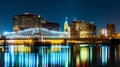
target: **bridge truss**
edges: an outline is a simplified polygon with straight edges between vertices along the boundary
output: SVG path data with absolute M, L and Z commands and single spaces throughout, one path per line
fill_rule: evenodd
M 49 30 L 42 28 L 29 28 L 31 29 L 27 29 L 16 32 L 6 32 L 3 34 L 7 37 L 5 38 L 37 38 L 35 37 L 40 38 L 67 38 L 68 36 L 68 32 L 63 32 L 57 31 Z

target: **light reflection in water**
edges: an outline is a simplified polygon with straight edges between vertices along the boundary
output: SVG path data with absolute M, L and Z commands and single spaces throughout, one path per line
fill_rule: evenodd
M 110 47 L 108 45 L 107 48 L 108 49 L 107 52 L 108 56 L 107 54 L 108 57 L 108 61 L 110 58 Z
M 15 58 L 13 53 L 11 56 L 12 62 L 12 66 L 14 66 Z
M 0 57 L 0 60 L 2 60 L 4 61 L 0 62 L 0 64 L 3 63 L 2 67 L 9 67 L 7 66 L 14 67 L 90 67 L 88 66 L 93 67 L 100 67 L 98 66 L 105 67 L 103 66 L 107 67 L 107 66 L 109 67 L 110 64 L 117 63 L 120 67 L 119 61 L 120 63 L 120 46 L 109 46 L 105 45 L 97 46 L 99 45 L 91 46 L 87 45 L 83 46 L 78 45 L 72 46 L 59 46 L 61 45 L 53 46 L 43 46 L 37 47 L 31 46 L 33 47 L 29 46 L 19 45 L 14 45 L 16 46 L 10 45 L 12 46 L 5 46 L 5 51 L 4 53 L 0 53 Z M 1 58 L 1 57 L 5 57 L 3 58 Z M 83 43 L 82 45 L 84 45 Z
M 102 46 L 102 63 L 103 65 L 107 64 L 107 46 Z
M 35 52 L 25 53 L 27 52 L 26 47 L 28 46 L 20 46 L 20 49 L 18 46 L 16 49 L 16 46 L 8 46 L 8 52 L 7 50 L 4 54 L 5 58 L 4 56 L 5 67 L 12 66 L 12 67 L 14 66 L 19 67 L 17 66 L 22 67 L 50 67 L 48 66 L 53 67 L 61 66 L 64 67 L 69 67 L 70 65 L 70 58 L 69 58 L 71 54 L 69 54 L 70 52 L 70 47 L 66 46 L 62 46 L 54 47 L 55 46 L 49 47 L 44 47 L 46 46 L 42 47 L 39 47 L 39 50 L 38 49 L 34 49 L 34 50 L 38 50 L 39 52 Z M 14 49 L 16 50 L 13 50 Z
M 5 57 L 4 56 L 5 63 L 5 67 L 9 67 L 10 58 L 9 57 L 9 53 L 4 53 Z
M 120 58 L 120 45 L 117 47 L 119 47 L 118 50 L 119 60 Z
M 115 60 L 117 57 L 117 52 L 115 47 Z
M 88 60 L 89 58 L 89 52 L 87 47 L 83 47 L 81 48 L 80 49 L 80 57 L 82 62 L 84 62 Z
M 80 49 L 75 52 L 77 52 L 76 57 L 76 66 L 78 67 L 82 67 L 80 66 L 84 67 L 88 67 L 89 59 L 90 59 L 89 56 L 89 47 L 87 46 L 78 46 L 80 47 L 76 46 L 78 50 L 78 48 Z M 90 48 L 91 50 L 92 52 L 92 47 Z M 83 44 L 82 43 L 82 45 L 83 45 Z M 79 51 L 79 52 L 78 53 L 78 51 Z M 91 59 L 92 59 L 92 58 L 91 57 Z
M 90 46 L 90 63 L 92 63 L 92 46 Z

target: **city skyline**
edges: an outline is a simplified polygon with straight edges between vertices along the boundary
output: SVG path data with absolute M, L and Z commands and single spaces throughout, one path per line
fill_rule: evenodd
M 21 14 L 27 12 L 29 12 L 41 15 L 44 19 L 48 19 L 49 21 L 58 22 L 60 25 L 62 32 L 64 27 L 63 27 L 65 20 L 66 17 L 68 17 L 68 23 L 70 24 L 72 21 L 74 16 L 75 18 L 76 16 L 77 20 L 84 20 L 88 22 L 89 22 L 93 21 L 96 26 L 97 24 L 97 30 L 101 27 L 105 27 L 106 25 L 106 23 L 114 23 L 116 26 L 117 32 L 120 32 L 119 29 L 120 29 L 119 26 L 120 23 L 118 22 L 120 21 L 119 18 L 120 17 L 119 14 L 120 9 L 119 6 L 119 1 L 116 0 L 112 1 L 107 1 L 109 0 L 103 1 L 105 0 L 100 1 L 96 1 L 94 0 L 90 1 L 84 0 L 85 1 L 79 0 L 80 1 L 76 0 L 71 1 L 67 0 L 63 1 L 65 0 L 58 1 L 54 0 L 49 1 L 47 0 L 42 1 L 38 0 L 33 1 L 25 0 L 24 1 L 20 0 L 15 1 L 17 0 L 7 1 L 5 0 L 0 3 L 1 4 L 0 8 L 2 9 L 0 15 L 0 33 L 4 32 L 5 31 L 12 31 L 13 21 L 13 16 L 17 14 Z

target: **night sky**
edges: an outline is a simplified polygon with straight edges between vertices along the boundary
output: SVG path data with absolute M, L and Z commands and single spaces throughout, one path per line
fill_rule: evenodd
M 49 19 L 47 20 L 52 21 L 60 23 L 60 27 L 62 31 L 63 29 L 63 24 L 65 20 L 65 17 L 68 17 L 69 23 L 70 24 L 73 19 L 73 17 L 76 17 L 78 21 L 79 20 L 83 20 L 89 22 L 91 21 L 94 22 L 95 25 L 97 25 L 97 29 L 102 27 L 105 28 L 107 22 L 108 23 L 113 23 L 117 26 L 116 27 L 117 32 L 120 32 L 120 0 L 1 0 L 0 5 L 0 33 L 3 33 L 5 31 L 12 31 L 13 19 L 13 15 L 22 14 L 26 12 L 30 12 L 35 14 L 42 15 L 40 16 L 44 19 Z

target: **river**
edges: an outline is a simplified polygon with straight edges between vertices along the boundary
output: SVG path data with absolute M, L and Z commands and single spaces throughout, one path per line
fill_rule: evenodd
M 120 45 L 116 45 L 112 44 L 111 45 L 97 44 L 77 44 L 73 46 L 70 46 L 73 44 L 68 44 L 66 45 L 60 45 L 42 46 L 32 46 L 18 45 L 0 46 L 0 67 L 120 67 Z

